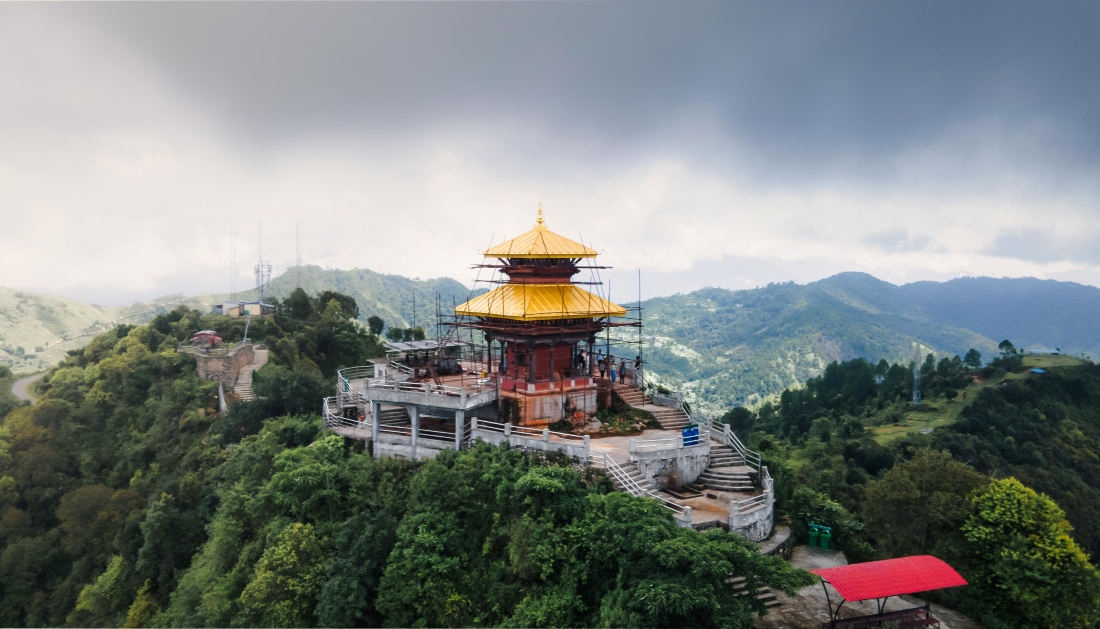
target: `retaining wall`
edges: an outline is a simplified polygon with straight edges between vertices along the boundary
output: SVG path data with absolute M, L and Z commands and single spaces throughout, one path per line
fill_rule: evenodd
M 710 445 L 709 440 L 702 440 L 698 445 L 660 450 L 635 450 L 632 445 L 630 459 L 642 476 L 659 489 L 691 484 L 702 474 L 709 464 Z
M 226 388 L 231 390 L 236 382 L 238 374 L 243 367 L 250 364 L 254 361 L 254 353 L 252 344 L 237 345 L 225 355 L 207 355 L 200 352 L 195 354 L 197 374 L 202 378 L 219 382 Z

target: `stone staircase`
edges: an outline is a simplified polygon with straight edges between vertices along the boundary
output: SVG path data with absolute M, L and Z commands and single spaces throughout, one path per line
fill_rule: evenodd
M 655 494 L 657 490 L 650 481 L 644 478 L 633 462 L 621 464 L 621 467 L 632 480 L 645 490 Z M 609 475 L 616 490 L 630 493 L 630 491 L 612 475 Z
M 756 488 L 749 472 L 745 470 L 746 461 L 729 446 L 712 444 L 709 463 L 707 467 L 691 488 L 701 492 L 707 489 L 729 492 L 751 492 Z
M 692 420 L 680 409 L 654 405 L 647 399 L 640 388 L 628 385 L 613 384 L 613 390 L 626 404 L 635 409 L 643 410 L 653 416 L 663 430 L 679 430 L 689 425 Z
M 770 608 L 776 607 L 783 604 L 768 587 L 762 586 L 753 593 L 751 593 L 757 600 L 763 603 L 765 607 Z M 726 581 L 733 588 L 735 596 L 749 596 L 750 592 L 747 585 L 745 577 L 734 577 Z
M 407 425 L 411 424 L 411 419 L 405 407 L 382 408 L 379 413 L 379 421 L 380 425 Z
M 258 349 L 253 351 L 253 362 L 241 368 L 234 384 L 233 391 L 237 400 L 255 400 L 255 395 L 252 388 L 252 377 L 253 373 L 265 365 L 268 359 L 268 350 L 260 350 Z

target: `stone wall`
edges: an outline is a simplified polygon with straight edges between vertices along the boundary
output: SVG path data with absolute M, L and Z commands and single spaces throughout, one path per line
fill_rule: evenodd
M 766 539 L 771 535 L 774 524 L 774 490 L 772 481 L 768 478 L 765 482 L 764 500 L 761 505 L 749 511 L 741 512 L 737 510 L 736 503 L 732 503 L 729 519 L 729 530 L 753 542 L 760 542 Z
M 659 489 L 687 485 L 695 481 L 703 472 L 709 464 L 710 445 L 709 440 L 703 440 L 698 445 L 660 450 L 635 450 L 632 439 L 630 458 L 643 477 Z
M 195 353 L 197 373 L 201 378 L 221 383 L 225 388 L 231 390 L 236 382 L 238 374 L 245 365 L 251 364 L 254 360 L 254 353 L 252 344 L 238 345 L 224 355 L 213 354 Z

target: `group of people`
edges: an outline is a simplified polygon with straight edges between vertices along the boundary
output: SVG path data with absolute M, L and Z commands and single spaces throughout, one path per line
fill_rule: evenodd
M 594 354 L 582 349 L 577 356 L 577 367 L 587 375 L 594 375 L 598 372 L 601 379 L 610 375 L 611 381 L 626 384 L 628 379 L 631 384 L 636 384 L 642 357 L 638 356 L 632 361 L 622 358 L 617 358 L 611 355 L 604 356 L 601 349 Z

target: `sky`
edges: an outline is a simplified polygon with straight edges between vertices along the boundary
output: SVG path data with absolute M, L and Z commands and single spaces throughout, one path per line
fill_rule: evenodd
M 550 229 L 596 247 L 614 285 L 634 297 L 640 268 L 643 298 L 713 286 L 740 289 L 784 281 L 810 282 L 843 271 L 863 271 L 894 283 L 980 275 L 1049 278 L 1100 285 L 1100 3 L 1083 2 L 723 2 L 155 3 L 0 3 L 0 286 L 116 305 L 167 294 L 220 292 L 251 287 L 261 228 L 264 256 L 278 274 L 296 262 L 296 229 L 303 263 L 472 282 L 481 249 L 531 228 L 540 202 Z M 231 275 L 231 222 L 236 223 L 236 276 Z

